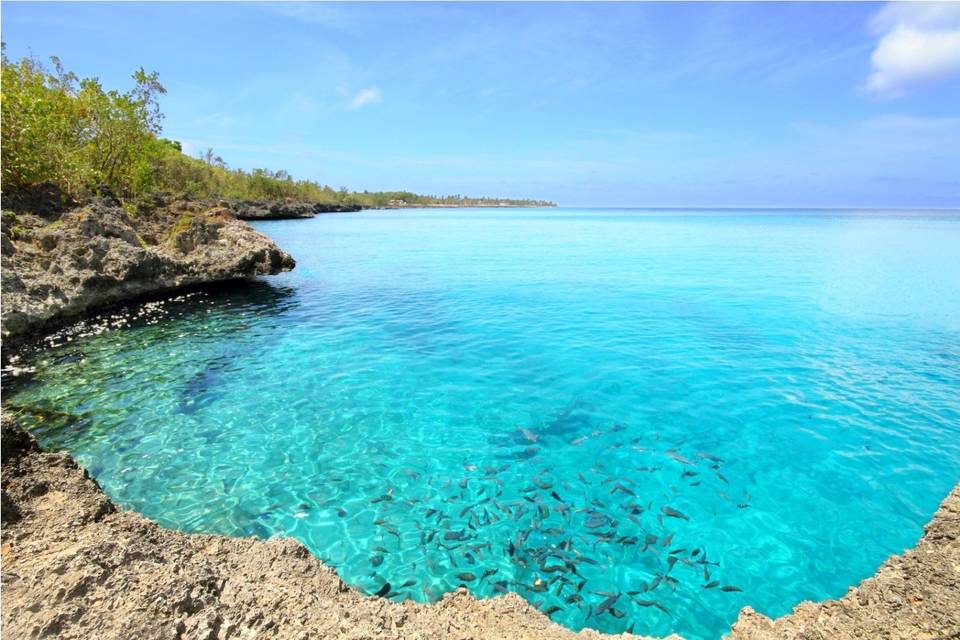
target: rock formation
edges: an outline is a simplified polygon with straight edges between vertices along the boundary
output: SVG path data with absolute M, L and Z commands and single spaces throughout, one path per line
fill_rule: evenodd
M 130 213 L 110 198 L 99 198 L 87 205 L 50 218 L 4 210 L 2 217 L 2 333 L 4 340 L 36 332 L 100 306 L 143 295 L 158 293 L 189 286 L 277 273 L 292 269 L 296 262 L 268 238 L 235 218 L 228 208 L 183 201 L 164 202 Z
M 300 202 L 288 199 L 283 201 L 249 201 L 245 200 L 227 201 L 221 201 L 238 219 L 247 220 L 264 220 L 310 218 L 322 213 L 344 212 L 359 211 L 362 206 L 350 204 L 332 204 Z

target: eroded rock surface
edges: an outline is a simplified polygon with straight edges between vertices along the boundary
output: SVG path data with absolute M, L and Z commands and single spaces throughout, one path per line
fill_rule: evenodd
M 2 334 L 4 339 L 37 331 L 105 304 L 194 285 L 276 273 L 294 268 L 294 260 L 267 237 L 235 218 L 228 208 L 183 201 L 166 203 L 131 215 L 110 199 L 104 198 L 59 215 L 54 221 L 26 213 L 3 212 L 2 238 Z

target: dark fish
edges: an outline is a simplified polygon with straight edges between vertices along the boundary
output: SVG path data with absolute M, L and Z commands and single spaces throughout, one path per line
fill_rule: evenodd
M 651 600 L 642 600 L 634 599 L 633 601 L 640 606 L 647 607 L 653 606 L 659 609 L 665 613 L 669 614 L 669 611 L 662 605 L 659 602 Z
M 432 516 L 433 514 L 438 513 L 436 509 L 431 508 L 426 511 L 426 512 L 425 516 L 428 518 Z
M 565 602 L 569 604 L 577 603 L 582 601 L 582 597 L 577 593 L 571 595 L 566 598 Z
M 541 566 L 541 571 L 545 573 L 552 573 L 560 571 L 561 572 L 566 572 L 568 568 L 564 565 L 560 565 L 548 566 Z
M 689 517 L 681 512 L 672 508 L 668 506 L 662 506 L 660 510 L 666 516 L 685 520 L 689 522 Z
M 525 448 L 523 452 L 512 455 L 516 459 L 524 460 L 529 459 L 535 456 L 539 453 L 540 449 L 537 447 L 530 446 L 532 447 Z
M 378 597 L 383 597 L 387 595 L 391 590 L 391 586 L 389 582 L 386 582 L 374 595 Z
M 622 492 L 631 496 L 637 495 L 631 490 L 618 482 L 614 486 L 614 490 L 618 490 Z
M 476 576 L 472 573 L 468 572 L 458 573 L 457 577 L 461 580 L 468 582 L 476 580 Z
M 337 512 L 339 517 L 344 517 L 348 514 L 346 510 L 342 508 L 338 508 Z
M 550 607 L 543 611 L 544 614 L 549 616 L 556 612 L 561 610 L 562 608 L 558 606 L 555 605 Z
M 749 504 L 745 503 L 740 503 L 736 505 L 738 506 L 737 507 L 741 509 L 744 509 L 749 507 Z
M 612 607 L 608 610 L 609 614 L 618 619 L 622 619 L 625 615 L 624 613 Z
M 612 607 L 612 605 L 620 598 L 619 594 L 615 594 L 608 597 L 598 606 L 594 612 L 594 615 L 598 616 L 600 615 Z
M 736 586 L 728 585 L 726 586 L 721 587 L 721 591 L 728 592 L 742 592 L 742 589 Z
M 465 532 L 461 530 L 462 531 L 448 531 L 444 533 L 443 540 L 464 540 L 466 535 Z
M 704 589 L 711 589 L 716 587 L 720 585 L 718 581 L 711 581 L 703 586 Z
M 401 588 L 407 588 L 416 585 L 417 581 L 413 579 L 407 581 L 401 585 Z
M 556 491 L 551 491 L 550 495 L 556 500 L 561 503 L 565 501 L 560 497 Z
M 594 513 L 593 512 L 583 525 L 587 528 L 598 528 L 604 526 L 609 522 L 609 518 L 602 514 Z
M 495 574 L 500 570 L 496 568 L 491 568 L 493 569 L 489 569 L 485 570 L 480 579 L 484 579 L 491 576 Z

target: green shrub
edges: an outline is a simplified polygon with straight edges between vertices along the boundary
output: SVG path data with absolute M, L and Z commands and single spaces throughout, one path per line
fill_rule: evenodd
M 458 205 L 486 205 L 498 203 L 497 199 L 423 196 L 404 191 L 354 193 L 342 187 L 338 190 L 311 181 L 295 180 L 287 172 L 259 168 L 249 172 L 231 169 L 210 148 L 197 159 L 185 155 L 179 142 L 160 137 L 162 117 L 157 100 L 165 92 L 156 72 L 147 73 L 142 67 L 133 74 L 134 87 L 126 92 L 104 89 L 96 78 L 79 79 L 73 73 L 65 71 L 57 58 L 51 58 L 52 72 L 33 59 L 10 62 L 4 53 L 2 57 L 2 91 L 0 95 L 0 139 L 3 195 L 14 195 L 27 188 L 50 183 L 77 200 L 87 199 L 105 185 L 122 200 L 133 201 L 162 190 L 199 198 L 219 197 L 258 200 L 292 199 L 311 202 L 355 204 L 371 207 L 397 205 L 449 204 Z M 528 201 L 508 201 L 515 204 L 548 204 Z

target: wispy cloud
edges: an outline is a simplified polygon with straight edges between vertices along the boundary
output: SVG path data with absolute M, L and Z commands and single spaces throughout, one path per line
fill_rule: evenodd
M 373 85 L 372 87 L 364 88 L 352 98 L 350 105 L 351 109 L 357 109 L 367 105 L 376 104 L 382 102 L 382 94 L 380 89 Z
M 324 2 L 268 2 L 257 5 L 277 15 L 310 24 L 339 29 L 346 27 L 349 23 L 349 14 L 340 8 Z
M 946 2 L 893 2 L 883 7 L 871 20 L 870 27 L 880 38 L 871 58 L 872 70 L 864 85 L 867 90 L 884 97 L 897 97 L 916 87 L 937 82 L 960 74 L 960 3 Z

